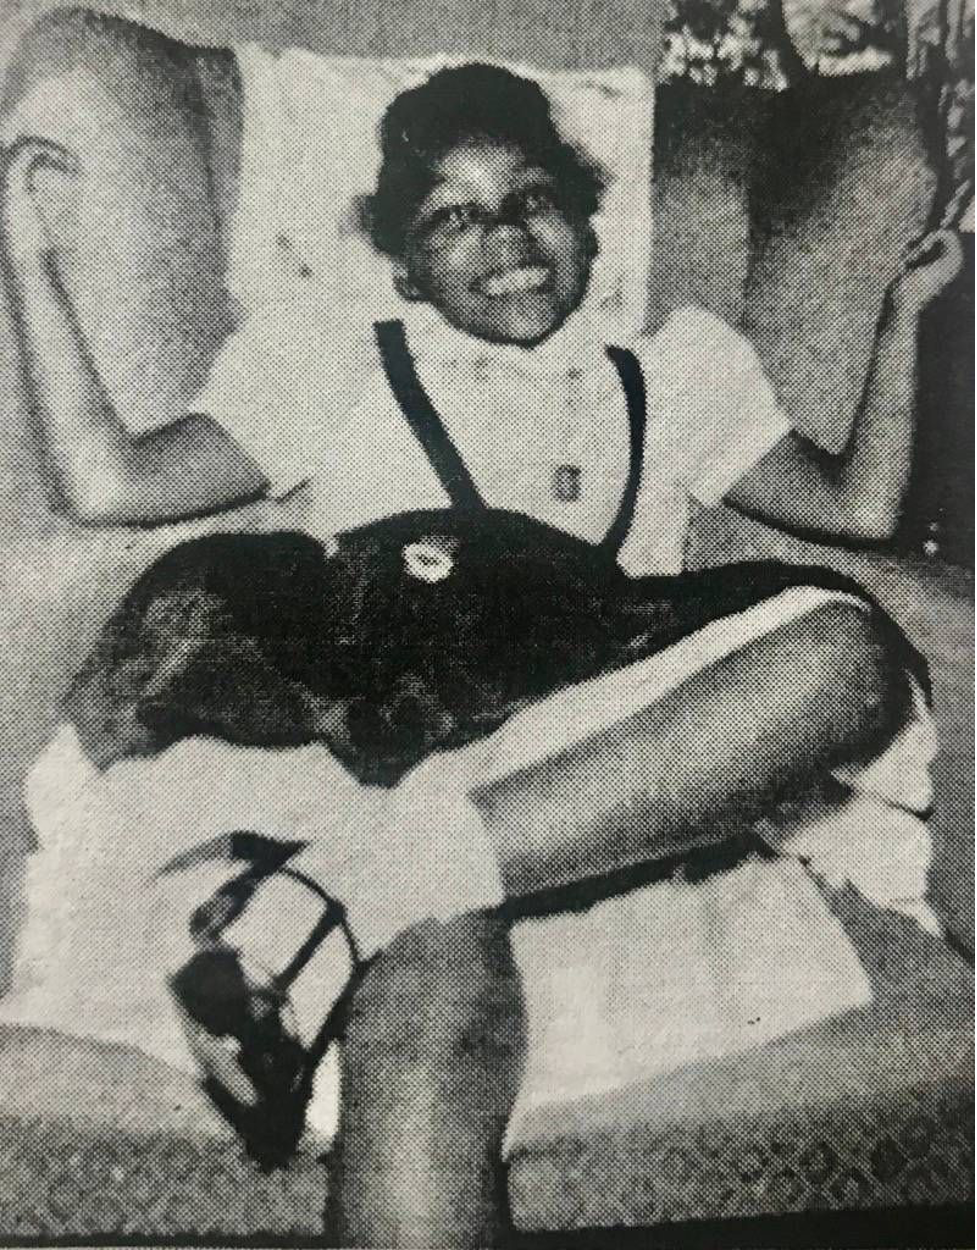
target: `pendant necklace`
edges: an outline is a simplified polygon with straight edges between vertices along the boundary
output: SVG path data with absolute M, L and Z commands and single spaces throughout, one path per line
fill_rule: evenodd
M 578 463 L 568 462 L 556 465 L 552 472 L 551 485 L 552 494 L 558 501 L 567 503 L 576 502 L 582 497 L 582 466 Z M 579 418 L 581 382 L 581 373 L 579 369 L 572 369 L 567 376 L 567 432 L 565 443 L 570 444 L 572 440 L 572 433 L 576 431 L 576 423 Z

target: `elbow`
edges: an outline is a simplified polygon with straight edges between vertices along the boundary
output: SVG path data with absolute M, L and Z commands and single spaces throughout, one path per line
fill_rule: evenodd
M 783 521 L 784 526 L 804 537 L 812 537 L 823 542 L 869 547 L 883 547 L 892 541 L 898 529 L 900 518 L 899 511 L 878 506 L 840 505 L 835 509 L 823 511 L 816 517 L 806 510 L 800 515 Z
M 900 525 L 909 478 L 909 463 L 896 462 L 890 465 L 886 473 L 873 475 L 867 482 L 863 473 L 853 478 L 847 473 L 839 473 L 835 483 L 835 491 L 839 514 L 840 528 L 849 538 L 861 543 L 878 546 L 890 543 L 894 538 Z
M 848 519 L 847 533 L 857 541 L 873 545 L 882 545 L 892 542 L 897 532 L 901 516 L 901 509 L 885 502 L 870 501 L 853 508 Z
M 78 524 L 87 527 L 94 528 L 126 525 L 131 521 L 132 502 L 136 494 L 135 485 L 121 474 L 103 472 L 81 480 L 62 481 L 60 488 L 60 510 Z
M 866 489 L 860 484 L 837 485 L 835 489 L 835 529 L 839 536 L 861 544 L 879 546 L 891 542 L 896 534 L 901 520 L 903 499 L 905 491 L 904 482 L 890 484 L 887 488 Z

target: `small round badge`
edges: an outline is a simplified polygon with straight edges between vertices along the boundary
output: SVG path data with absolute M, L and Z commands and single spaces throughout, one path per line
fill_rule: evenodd
M 413 542 L 403 548 L 402 553 L 407 570 L 412 576 L 430 583 L 437 583 L 448 577 L 453 570 L 454 562 L 451 554 L 440 547 L 426 542 Z
M 552 490 L 556 499 L 562 502 L 576 502 L 581 498 L 582 488 L 582 470 L 580 466 L 573 464 L 561 464 L 554 469 L 552 479 Z

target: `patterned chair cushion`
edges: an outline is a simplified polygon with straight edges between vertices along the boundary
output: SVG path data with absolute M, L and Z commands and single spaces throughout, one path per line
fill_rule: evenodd
M 852 890 L 833 895 L 831 903 L 857 948 L 873 986 L 873 1003 L 742 1055 L 685 1068 L 623 1094 L 536 1113 L 527 1131 L 534 1140 L 511 1160 L 510 1189 L 517 1223 L 522 1227 L 561 1228 L 649 1225 L 818 1211 L 846 1211 L 965 1202 L 973 1199 L 973 973 L 959 957 L 900 917 L 871 908 Z
M 832 896 L 832 905 L 858 949 L 874 986 L 874 1003 L 742 1055 L 685 1068 L 623 1094 L 535 1112 L 510 1163 L 510 1190 L 516 1224 L 525 1231 L 651 1225 L 824 1211 L 869 1211 L 908 1205 L 930 1207 L 973 1200 L 973 973 L 948 947 L 892 913 L 880 913 L 849 890 Z M 310 1145 L 283 1172 L 261 1174 L 200 1099 L 191 1080 L 133 1052 L 21 1028 L 0 1034 L 0 1238 L 109 1237 L 288 1241 L 316 1237 L 328 1198 L 326 1169 Z

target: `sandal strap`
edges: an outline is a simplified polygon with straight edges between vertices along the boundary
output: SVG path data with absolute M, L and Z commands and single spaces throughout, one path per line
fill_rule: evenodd
M 225 884 L 192 913 L 189 924 L 197 953 L 168 980 L 184 1026 L 217 1037 L 231 1037 L 237 1045 L 236 1061 L 258 1096 L 254 1105 L 245 1104 L 202 1062 L 201 1085 L 217 1110 L 238 1133 L 248 1154 L 265 1170 L 285 1166 L 294 1153 L 303 1130 L 317 1068 L 342 1029 L 347 1007 L 369 964 L 360 957 L 342 905 L 314 880 L 286 865 L 299 844 L 281 844 L 270 849 L 262 835 L 235 833 L 199 848 L 164 867 L 163 872 L 185 871 L 215 857 L 250 866 Z M 287 876 L 320 898 L 323 913 L 286 967 L 261 986 L 248 978 L 239 952 L 224 940 L 224 931 L 243 914 L 264 882 L 277 875 Z M 344 934 L 350 952 L 352 972 L 307 1046 L 284 1023 L 289 990 L 327 938 L 338 929 Z

